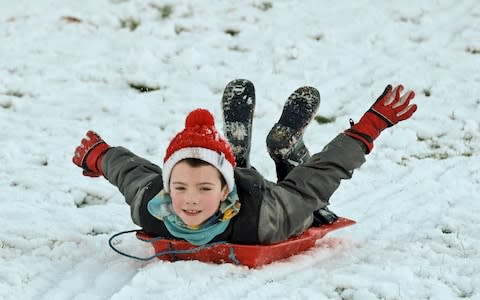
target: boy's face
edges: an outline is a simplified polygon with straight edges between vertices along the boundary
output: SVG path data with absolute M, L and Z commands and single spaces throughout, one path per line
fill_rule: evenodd
M 174 166 L 171 172 L 170 181 L 170 194 L 172 201 L 173 210 L 182 220 L 187 225 L 193 227 L 200 225 L 208 219 L 218 211 L 220 203 L 225 200 L 228 194 L 228 186 L 222 187 L 220 173 L 215 167 L 208 165 L 193 167 L 187 163 L 181 161 Z

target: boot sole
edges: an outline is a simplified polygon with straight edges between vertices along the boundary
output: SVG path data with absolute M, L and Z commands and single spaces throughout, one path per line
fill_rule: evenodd
M 305 128 L 311 121 L 318 110 L 320 103 L 320 95 L 317 89 L 310 87 L 301 87 L 289 96 L 283 108 L 282 114 L 279 120 L 270 131 L 266 139 L 268 152 L 274 160 L 282 160 L 288 157 L 294 149 L 296 144 L 302 138 Z
M 253 116 L 255 105 L 255 91 L 253 83 L 244 79 L 235 79 L 226 85 L 222 99 L 223 125 L 224 134 L 231 146 L 237 161 L 237 165 L 242 166 L 247 166 L 249 158 Z

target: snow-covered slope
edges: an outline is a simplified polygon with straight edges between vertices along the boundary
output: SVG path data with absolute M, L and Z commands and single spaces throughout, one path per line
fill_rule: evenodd
M 476 0 L 406 1 L 185 1 L 95 0 L 77 1 L 12 1 L 0 0 L 0 298 L 19 299 L 271 299 L 480 299 L 480 200 L 480 7 Z M 254 270 L 232 265 L 213 265 L 196 262 L 134 262 L 116 254 L 106 245 L 110 234 L 135 227 L 120 193 L 105 180 L 86 178 L 71 162 L 72 152 L 88 129 L 94 129 L 112 145 L 121 145 L 160 165 L 168 141 L 183 125 L 185 114 L 194 108 L 204 107 L 214 111 L 220 124 L 220 97 L 226 83 L 236 77 L 253 80 L 257 91 L 252 162 L 267 178 L 274 179 L 274 167 L 265 150 L 265 136 L 278 116 L 288 95 L 300 85 L 313 85 L 321 91 L 322 101 L 319 114 L 335 121 L 325 124 L 311 124 L 304 139 L 313 153 L 348 126 L 348 118 L 358 119 L 388 83 L 401 83 L 417 92 L 418 110 L 412 119 L 382 133 L 366 164 L 356 172 L 352 180 L 344 182 L 331 200 L 331 208 L 339 214 L 358 220 L 358 224 L 328 236 L 309 252 Z M 132 237 L 120 245 L 137 254 L 150 254 L 152 250 Z M 140 94 L 139 85 L 156 90 Z

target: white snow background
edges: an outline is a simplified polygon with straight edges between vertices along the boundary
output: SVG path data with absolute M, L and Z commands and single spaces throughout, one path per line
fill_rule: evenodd
M 366 0 L 352 1 L 236 1 L 84 0 L 14 1 L 0 0 L 0 298 L 19 299 L 480 299 L 480 6 L 477 0 L 395 1 Z M 319 89 L 322 99 L 319 115 L 333 120 L 325 124 L 313 122 L 304 135 L 311 152 L 317 151 L 348 126 L 349 117 L 357 121 L 389 83 L 400 84 L 415 91 L 418 110 L 413 118 L 383 132 L 367 160 L 350 181 L 344 181 L 331 200 L 331 207 L 337 214 L 357 220 L 356 225 L 325 236 L 313 250 L 254 270 L 230 264 L 217 265 L 192 261 L 172 262 L 137 262 L 114 253 L 106 242 L 115 232 L 137 228 L 130 220 L 129 208 L 119 191 L 105 180 L 82 177 L 81 170 L 71 162 L 72 153 L 88 129 L 94 129 L 112 146 L 121 145 L 160 165 L 169 139 L 184 126 L 184 118 L 191 109 L 202 107 L 212 110 L 221 129 L 220 101 L 224 86 L 234 78 L 248 78 L 256 85 L 257 101 L 254 123 L 252 164 L 268 178 L 275 181 L 274 166 L 266 151 L 265 136 L 280 115 L 284 101 L 298 86 L 311 85 Z M 126 237 L 119 246 L 137 255 L 151 255 L 153 249 L 132 237 Z M 157 90 L 141 93 L 132 86 L 145 86 Z

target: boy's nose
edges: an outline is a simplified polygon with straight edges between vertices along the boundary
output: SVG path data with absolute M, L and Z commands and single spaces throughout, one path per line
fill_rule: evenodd
M 190 204 L 194 204 L 194 205 L 198 204 L 198 201 L 195 195 L 193 194 L 188 194 L 186 198 L 186 203 Z

